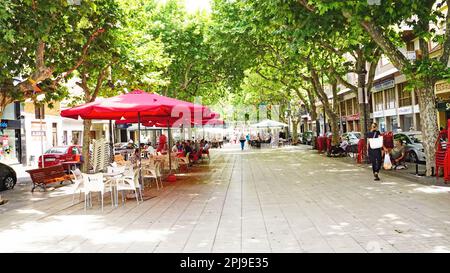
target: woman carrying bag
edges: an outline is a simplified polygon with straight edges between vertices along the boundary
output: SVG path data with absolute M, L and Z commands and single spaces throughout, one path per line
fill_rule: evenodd
M 378 175 L 382 165 L 382 157 L 383 137 L 378 130 L 378 126 L 376 123 L 372 123 L 371 127 L 370 132 L 367 133 L 368 147 L 368 152 L 370 160 L 372 164 L 372 168 L 375 182 L 380 180 L 379 175 Z

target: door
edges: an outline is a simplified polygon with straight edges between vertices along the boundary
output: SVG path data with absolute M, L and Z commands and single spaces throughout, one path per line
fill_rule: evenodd
M 65 129 L 65 131 L 63 131 L 63 145 L 68 145 L 68 133 Z

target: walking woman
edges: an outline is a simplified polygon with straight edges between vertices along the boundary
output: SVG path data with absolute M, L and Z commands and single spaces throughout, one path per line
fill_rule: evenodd
M 379 181 L 380 180 L 379 176 L 379 172 L 381 168 L 382 162 L 382 141 L 376 141 L 372 140 L 372 141 L 369 139 L 376 139 L 380 137 L 381 135 L 380 131 L 378 130 L 378 126 L 376 123 L 372 123 L 371 127 L 370 132 L 367 133 L 367 142 L 368 140 L 367 147 L 369 156 L 371 163 L 375 181 Z
M 246 139 L 244 135 L 245 134 L 241 134 L 240 138 L 239 140 L 241 145 L 241 149 L 242 151 L 244 150 L 244 146 L 246 141 Z

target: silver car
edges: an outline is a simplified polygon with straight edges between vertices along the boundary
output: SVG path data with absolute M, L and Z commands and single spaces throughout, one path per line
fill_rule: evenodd
M 357 145 L 361 137 L 361 133 L 359 132 L 349 132 L 342 134 L 342 136 L 341 137 L 347 141 L 350 145 Z
M 398 133 L 394 134 L 394 140 L 401 139 L 406 149 L 406 160 L 408 160 L 411 162 L 423 162 L 427 159 L 425 159 L 424 148 L 422 142 L 422 136 L 421 132 L 400 132 L 402 133 Z

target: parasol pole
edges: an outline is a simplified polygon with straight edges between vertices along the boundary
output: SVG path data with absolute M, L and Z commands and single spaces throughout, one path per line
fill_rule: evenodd
M 138 139 L 139 159 L 139 183 L 141 186 L 141 188 L 143 188 L 142 181 L 142 166 L 141 162 L 142 158 L 141 153 L 141 141 L 140 137 L 141 131 L 140 124 L 141 126 L 141 121 L 140 112 L 138 112 Z
M 171 165 L 171 135 L 170 122 L 168 119 L 167 123 L 168 131 L 168 139 L 169 137 L 168 144 L 169 161 L 169 174 L 173 173 L 172 172 Z
M 113 162 L 114 160 L 114 156 L 113 135 L 112 120 L 109 120 L 109 134 L 110 150 L 110 162 Z

